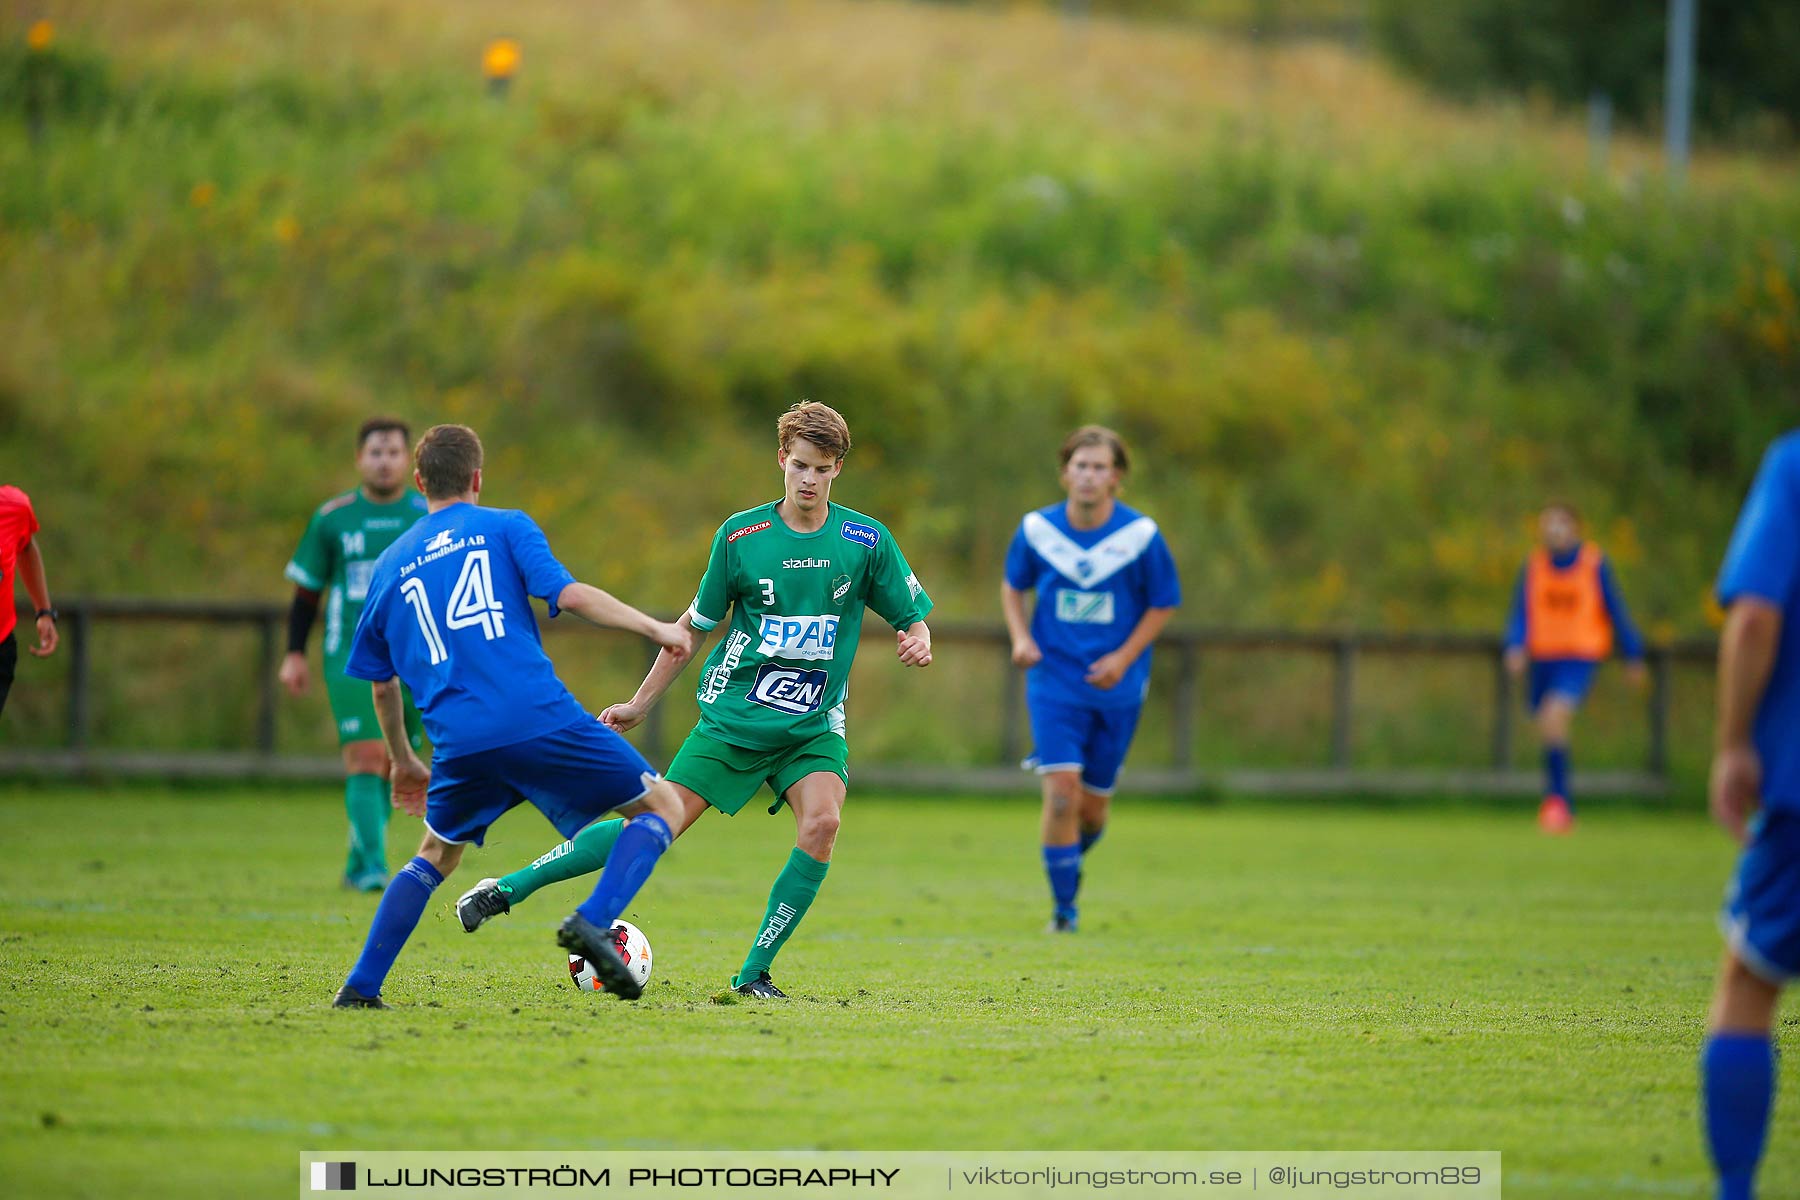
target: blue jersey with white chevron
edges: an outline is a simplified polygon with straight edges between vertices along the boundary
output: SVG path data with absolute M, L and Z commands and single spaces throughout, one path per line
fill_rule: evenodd
M 1065 504 L 1058 503 L 1025 515 L 1008 550 L 1005 574 L 1009 587 L 1038 593 L 1031 629 L 1044 659 L 1027 673 L 1027 698 L 1094 708 L 1124 708 L 1141 704 L 1148 688 L 1152 654 L 1147 649 L 1112 690 L 1101 690 L 1086 681 L 1089 665 L 1124 644 L 1148 609 L 1180 606 L 1180 584 L 1172 555 L 1154 520 L 1118 502 L 1110 519 L 1096 530 L 1076 530 L 1069 522 Z
M 1724 607 L 1744 598 L 1758 599 L 1780 610 L 1782 621 L 1776 656 L 1756 714 L 1753 734 L 1763 767 L 1762 800 L 1767 809 L 1800 812 L 1800 644 L 1800 430 L 1777 439 L 1769 448 L 1740 514 L 1718 581 L 1717 598 Z
M 555 617 L 557 599 L 574 578 L 553 555 L 541 530 L 524 512 L 457 503 L 421 518 L 377 559 L 344 672 L 350 676 L 375 681 L 399 677 L 412 693 L 437 756 L 448 758 L 509 745 L 568 727 L 588 715 L 556 674 L 543 648 L 529 597 L 540 597 Z

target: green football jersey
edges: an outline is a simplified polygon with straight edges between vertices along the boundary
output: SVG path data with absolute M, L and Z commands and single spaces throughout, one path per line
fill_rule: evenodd
M 714 539 L 706 571 L 690 611 L 694 627 L 708 632 L 730 617 L 725 634 L 709 656 L 697 688 L 701 731 L 721 741 L 753 749 L 778 749 L 826 732 L 844 733 L 848 680 L 866 606 L 899 631 L 923 619 L 933 606 L 888 530 L 876 520 L 837 504 L 830 504 L 826 523 L 815 533 L 797 533 L 785 524 L 774 502 L 734 515 L 720 527 Z
M 428 511 L 426 497 L 409 489 L 397 500 L 384 504 L 372 503 L 359 488 L 329 499 L 315 511 L 284 574 L 300 586 L 321 593 L 325 615 L 324 654 L 331 663 L 348 656 L 348 640 L 360 616 L 375 563 L 383 551 Z

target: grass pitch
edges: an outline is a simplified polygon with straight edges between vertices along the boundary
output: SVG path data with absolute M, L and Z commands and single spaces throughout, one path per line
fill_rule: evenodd
M 1509 1196 L 1706 1195 L 1696 1112 L 1695 1053 L 1718 942 L 1711 923 L 1731 849 L 1696 817 L 1590 811 L 1575 839 L 1543 840 L 1522 811 L 1120 803 L 1114 827 L 1090 860 L 1081 935 L 1048 938 L 1033 805 L 1020 801 L 853 796 L 832 877 L 775 971 L 791 1003 L 714 1003 L 741 956 L 792 834 L 789 818 L 708 816 L 674 848 L 632 911 L 659 956 L 647 998 L 634 1006 L 574 991 L 551 932 L 584 891 L 564 884 L 468 937 L 450 910 L 468 884 L 521 862 L 556 840 L 539 816 L 519 811 L 443 886 L 387 985 L 393 1013 L 335 1012 L 325 1006 L 358 949 L 375 901 L 334 887 L 342 856 L 339 800 L 326 789 L 195 792 L 0 789 L 11 860 L 0 884 L 0 1177 L 14 1196 L 291 1193 L 299 1149 L 859 1148 L 1500 1149 Z M 1779 1103 L 1764 1184 L 1769 1196 L 1800 1193 L 1800 1136 L 1792 1094 Z M 398 862 L 418 823 L 396 816 L 392 845 Z M 1790 1007 L 1782 1038 L 1792 1051 L 1800 1024 Z

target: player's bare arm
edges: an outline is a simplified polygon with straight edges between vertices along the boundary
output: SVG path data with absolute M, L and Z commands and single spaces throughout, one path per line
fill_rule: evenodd
M 691 652 L 689 632 L 679 624 L 659 621 L 601 589 L 577 581 L 565 587 L 557 599 L 558 607 L 575 614 L 596 625 L 638 633 L 662 647 L 662 654 L 672 656 L 683 663 Z
M 1160 635 L 1176 610 L 1170 607 L 1148 609 L 1125 642 L 1117 649 L 1099 658 L 1089 665 L 1086 681 L 1103 690 L 1110 689 L 1118 684 L 1128 670 Z
M 618 732 L 626 732 L 640 724 L 684 670 L 687 660 L 699 658 L 709 635 L 693 626 L 690 611 L 683 614 L 673 626 L 683 631 L 687 639 L 687 653 L 678 656 L 665 648 L 653 663 L 645 678 L 630 701 L 610 706 L 601 713 L 600 720 Z
M 1037 665 L 1042 659 L 1042 652 L 1030 632 L 1030 622 L 1025 606 L 1025 592 L 1014 588 L 1003 581 L 1001 585 L 1001 607 L 1011 641 L 1011 660 L 1016 667 L 1027 668 Z
M 930 665 L 932 660 L 930 631 L 925 621 L 917 621 L 903 631 L 896 631 L 897 641 L 897 655 L 901 665 L 923 667 Z
M 45 614 L 36 618 L 37 645 L 28 647 L 28 653 L 44 659 L 54 653 L 59 643 L 59 634 L 55 618 L 50 612 L 52 608 L 42 554 L 37 542 L 34 538 L 27 542 L 18 559 L 17 574 L 37 612 Z
M 1782 613 L 1778 607 L 1758 598 L 1742 597 L 1732 603 L 1720 638 L 1715 751 L 1709 782 L 1709 804 L 1713 816 L 1740 844 L 1746 840 L 1748 822 L 1758 806 L 1762 773 L 1761 761 L 1752 740 L 1754 719 L 1772 670 L 1781 635 Z
M 396 677 L 371 683 L 375 713 L 392 763 L 391 780 L 393 805 L 411 815 L 423 817 L 425 811 L 426 793 L 430 779 L 430 771 L 412 749 L 406 727 L 401 682 Z

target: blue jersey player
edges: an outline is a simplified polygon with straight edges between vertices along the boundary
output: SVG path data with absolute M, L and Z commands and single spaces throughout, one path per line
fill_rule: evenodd
M 415 477 L 430 510 L 377 559 L 345 667 L 347 675 L 372 682 L 377 721 L 391 757 L 394 805 L 426 821 L 420 852 L 387 884 L 363 950 L 334 1002 L 336 1007 L 380 1008 L 383 981 L 437 886 L 456 868 L 467 843 L 481 844 L 492 821 L 528 800 L 567 838 L 615 808 L 629 818 L 593 894 L 562 924 L 558 942 L 588 959 L 608 991 L 631 1000 L 642 992 L 612 944 L 609 930 L 671 840 L 669 821 L 679 818 L 681 803 L 638 751 L 584 710 L 558 678 L 542 647 L 529 597 L 546 600 L 551 618 L 564 608 L 594 623 L 640 632 L 677 657 L 688 654 L 689 635 L 575 579 L 553 555 L 539 527 L 523 512 L 480 507 L 482 446 L 474 431 L 459 425 L 438 425 L 423 435 L 415 451 Z M 414 696 L 435 751 L 430 769 L 418 759 L 408 739 L 400 684 Z
M 1710 1013 L 1701 1063 L 1706 1133 L 1722 1200 L 1749 1197 L 1768 1128 L 1774 1093 L 1776 1057 L 1771 1033 L 1781 988 L 1800 973 L 1800 430 L 1781 437 L 1770 447 L 1740 515 L 1718 580 L 1718 600 L 1728 610 L 1719 652 L 1715 746 L 1709 789 L 1712 814 L 1744 847 L 1720 917 L 1727 945 Z
M 1025 515 L 1008 551 L 1001 603 L 1012 641 L 1012 662 L 1027 670 L 1027 699 L 1034 742 L 1032 765 L 1043 781 L 1042 852 L 1054 905 L 1051 931 L 1075 932 L 1083 856 L 1103 835 L 1118 774 L 1136 727 L 1148 687 L 1152 645 L 1181 601 L 1174 560 L 1155 522 L 1116 500 L 1129 461 L 1127 449 L 1116 432 L 1088 425 L 1068 436 L 1061 449 L 1061 478 L 1068 500 Z M 1036 592 L 1035 610 L 1027 622 L 1024 593 Z

